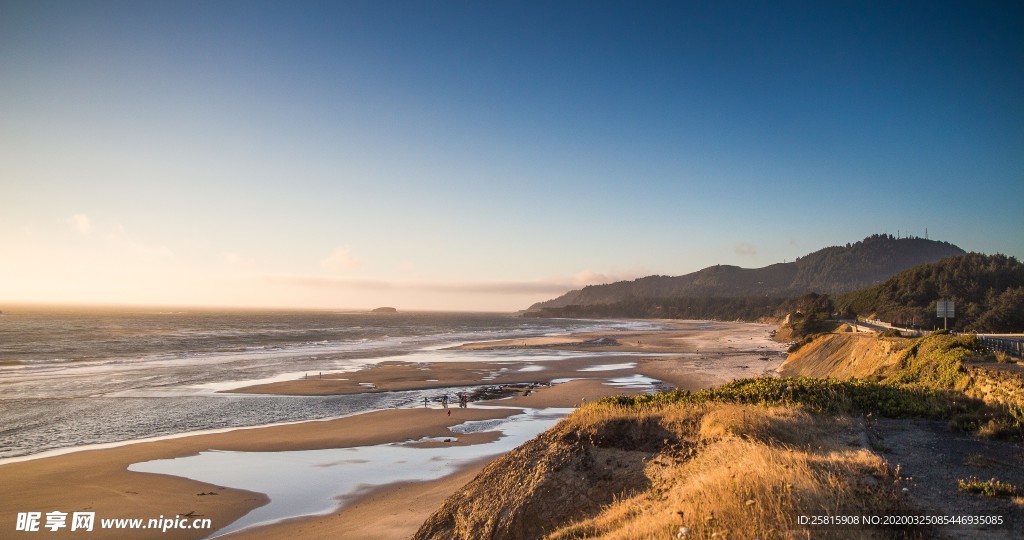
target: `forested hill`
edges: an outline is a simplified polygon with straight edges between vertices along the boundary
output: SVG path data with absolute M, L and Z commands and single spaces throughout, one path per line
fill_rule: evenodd
M 952 329 L 985 332 L 1019 332 L 1024 330 L 1024 264 L 1011 256 L 971 254 L 944 259 L 935 263 L 922 265 L 905 271 L 876 286 L 837 297 L 833 303 L 841 311 L 907 325 L 915 324 L 930 327 L 936 319 L 936 301 L 941 299 L 954 300 L 957 317 L 949 321 Z
M 763 268 L 749 269 L 719 264 L 681 277 L 652 276 L 609 284 L 589 286 L 531 306 L 528 311 L 539 312 L 547 308 L 560 308 L 568 306 L 593 306 L 615 304 L 643 299 L 716 298 L 746 298 L 753 297 L 792 298 L 811 292 L 830 294 L 845 293 L 877 284 L 906 269 L 952 256 L 966 254 L 964 250 L 950 243 L 911 237 L 898 239 L 890 235 L 874 235 L 853 244 L 825 248 L 788 263 L 778 263 Z

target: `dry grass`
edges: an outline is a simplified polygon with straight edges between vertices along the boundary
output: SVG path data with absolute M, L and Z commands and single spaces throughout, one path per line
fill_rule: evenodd
M 649 424 L 654 421 L 671 434 L 662 451 L 646 463 L 645 473 L 651 482 L 648 490 L 607 506 L 598 516 L 560 528 L 549 536 L 554 539 L 587 538 L 632 539 L 678 537 L 684 526 L 689 538 L 772 538 L 803 537 L 810 533 L 796 522 L 799 515 L 884 515 L 899 511 L 903 504 L 899 478 L 880 457 L 867 450 L 850 448 L 849 441 L 856 438 L 857 423 L 849 418 L 814 415 L 795 407 L 763 407 L 728 404 L 673 405 L 640 411 L 604 404 L 585 407 L 569 418 L 583 429 L 608 422 L 628 419 Z M 868 532 L 891 538 L 893 530 L 834 528 L 814 530 L 814 536 L 863 538 Z
M 801 447 L 833 443 L 828 437 L 838 429 L 853 429 L 852 421 L 846 417 L 829 417 L 829 421 L 825 422 L 797 407 L 756 407 L 731 404 L 723 404 L 709 407 L 702 417 L 700 425 L 700 436 L 706 440 L 728 437 L 735 437 L 754 440 L 773 445 L 781 445 Z

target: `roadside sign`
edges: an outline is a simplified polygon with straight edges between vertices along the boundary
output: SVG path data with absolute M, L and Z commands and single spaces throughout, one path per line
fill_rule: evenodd
M 937 303 L 937 317 L 942 318 L 943 320 L 943 327 L 944 329 L 948 328 L 948 318 L 955 318 L 954 301 L 940 300 Z
M 939 300 L 937 303 L 937 317 L 944 318 L 955 318 L 955 305 L 953 301 Z

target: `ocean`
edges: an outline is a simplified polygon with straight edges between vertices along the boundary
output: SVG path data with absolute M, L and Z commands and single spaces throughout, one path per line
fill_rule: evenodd
M 457 313 L 415 313 L 377 314 L 362 312 L 115 308 L 68 308 L 14 307 L 0 313 L 0 460 L 60 449 L 201 431 L 336 417 L 370 410 L 414 406 L 444 389 L 331 396 L 277 396 L 216 393 L 221 390 L 253 383 L 297 378 L 306 373 L 349 371 L 387 360 L 477 360 L 499 356 L 511 358 L 538 353 L 524 351 L 482 352 L 456 355 L 439 349 L 465 342 L 564 334 L 572 332 L 657 328 L 655 322 L 518 318 L 509 314 Z

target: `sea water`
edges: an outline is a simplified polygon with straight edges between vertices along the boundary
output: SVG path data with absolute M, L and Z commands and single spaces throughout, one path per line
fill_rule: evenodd
M 298 378 L 307 373 L 350 371 L 386 360 L 433 361 L 529 360 L 548 361 L 587 355 L 555 351 L 443 351 L 444 347 L 471 341 L 521 338 L 589 331 L 656 329 L 657 323 L 555 319 L 525 319 L 506 314 L 452 313 L 373 314 L 364 312 L 154 309 L 24 308 L 5 306 L 0 318 L 0 458 L 29 455 L 51 450 L 208 430 L 337 417 L 369 410 L 414 406 L 445 390 L 370 393 L 333 396 L 283 396 L 227 394 L 215 392 L 251 383 Z

